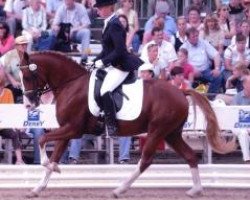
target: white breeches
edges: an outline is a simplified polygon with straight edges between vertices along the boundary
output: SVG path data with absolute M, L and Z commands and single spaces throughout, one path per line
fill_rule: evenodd
M 111 92 L 117 88 L 125 79 L 128 76 L 129 72 L 123 71 L 120 70 L 111 66 L 111 67 L 108 68 L 107 71 L 108 72 L 103 82 L 103 84 L 100 91 L 102 97 L 106 92 Z

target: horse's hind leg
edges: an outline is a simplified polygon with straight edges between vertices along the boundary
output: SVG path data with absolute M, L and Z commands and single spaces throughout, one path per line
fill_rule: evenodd
M 200 176 L 198 168 L 198 162 L 196 156 L 194 152 L 186 143 L 183 139 L 181 135 L 181 131 L 173 134 L 168 135 L 165 140 L 175 151 L 187 161 L 190 168 L 193 182 L 193 187 L 185 193 L 189 196 L 192 197 L 194 197 L 202 195 L 202 193 L 203 189 L 202 189 Z
M 152 162 L 155 151 L 157 146 L 160 140 L 155 137 L 153 139 L 152 137 L 148 137 L 146 142 L 143 148 L 142 152 L 142 156 L 138 163 L 136 168 L 135 170 L 128 179 L 127 179 L 117 188 L 113 191 L 113 196 L 116 198 L 118 198 L 120 194 L 125 193 L 137 178 L 149 167 Z

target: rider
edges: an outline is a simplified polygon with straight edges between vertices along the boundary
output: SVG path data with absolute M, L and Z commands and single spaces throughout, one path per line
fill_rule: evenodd
M 102 37 L 102 52 L 98 55 L 94 61 L 97 68 L 109 67 L 108 72 L 103 82 L 100 93 L 101 93 L 105 116 L 105 120 L 107 127 L 109 135 L 113 136 L 116 135 L 117 128 L 115 107 L 111 92 L 119 86 L 123 82 L 130 72 L 138 69 L 142 62 L 138 57 L 128 52 L 126 46 L 126 32 L 115 13 L 115 5 L 118 0 L 96 0 L 94 7 L 97 7 L 99 15 L 104 18 L 104 25 Z

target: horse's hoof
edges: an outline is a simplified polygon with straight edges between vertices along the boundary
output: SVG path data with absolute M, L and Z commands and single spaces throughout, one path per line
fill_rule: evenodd
M 44 167 L 47 167 L 49 164 L 49 160 L 47 160 L 42 162 L 41 161 L 41 165 Z
M 26 198 L 37 198 L 39 196 L 38 193 L 37 193 L 33 191 L 29 192 L 26 196 Z
M 119 194 L 114 190 L 113 189 L 112 196 L 112 197 L 117 199 L 118 197 L 119 199 Z
M 58 173 L 62 173 L 61 172 L 60 168 L 59 168 L 57 163 L 53 162 L 53 163 L 48 164 L 47 168 L 54 172 Z
M 203 189 L 201 188 L 193 188 L 189 190 L 186 192 L 186 195 L 192 198 L 194 198 L 198 197 L 203 196 Z
M 59 165 L 55 165 L 53 168 L 53 172 L 60 173 L 61 173 L 61 171 L 59 167 L 57 166 Z

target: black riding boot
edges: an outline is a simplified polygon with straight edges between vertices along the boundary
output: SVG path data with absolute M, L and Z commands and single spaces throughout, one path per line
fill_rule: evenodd
M 117 134 L 117 130 L 116 113 L 114 101 L 112 97 L 110 92 L 108 92 L 104 94 L 102 98 L 103 105 L 105 116 L 105 122 L 108 130 L 108 134 L 111 136 L 116 136 Z

